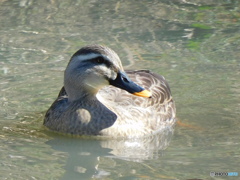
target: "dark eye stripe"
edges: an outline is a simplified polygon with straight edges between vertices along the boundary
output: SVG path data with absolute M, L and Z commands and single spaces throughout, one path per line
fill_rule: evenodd
M 100 64 L 98 65 L 103 64 L 104 64 L 109 68 L 113 68 L 114 66 L 114 65 L 109 59 L 104 57 L 100 55 L 90 58 L 87 58 L 91 56 L 89 54 L 89 56 L 85 55 L 82 56 L 86 56 L 86 59 L 81 61 L 84 63 L 80 65 L 82 66 L 83 64 L 86 65 L 90 62 L 89 61 L 95 64 Z
M 113 66 L 112 62 L 111 62 L 107 59 L 103 58 L 105 57 L 100 56 L 98 57 L 97 57 L 91 60 L 93 62 L 99 64 L 105 64 L 108 68 L 112 66 Z

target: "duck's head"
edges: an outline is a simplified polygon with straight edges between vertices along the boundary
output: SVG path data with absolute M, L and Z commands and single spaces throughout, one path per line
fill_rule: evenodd
M 107 85 L 112 85 L 127 91 L 135 95 L 145 97 L 151 97 L 151 93 L 140 86 L 134 83 L 126 74 L 123 69 L 120 59 L 116 53 L 112 50 L 110 48 L 98 45 L 90 45 L 82 48 L 75 53 L 71 58 L 67 67 L 65 71 L 64 78 L 64 86 L 68 95 L 70 100 L 74 100 L 80 98 L 84 95 L 89 94 L 97 94 L 98 90 Z

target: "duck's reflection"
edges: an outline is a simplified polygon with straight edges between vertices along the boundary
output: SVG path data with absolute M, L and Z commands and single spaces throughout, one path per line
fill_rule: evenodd
M 161 132 L 156 135 L 146 138 L 132 139 L 119 139 L 117 140 L 100 138 L 102 139 L 82 138 L 72 138 L 60 136 L 56 137 L 46 143 L 54 149 L 58 151 L 65 152 L 68 154 L 68 158 L 64 167 L 65 171 L 64 176 L 60 179 L 88 179 L 93 177 L 98 178 L 102 178 L 111 174 L 108 171 L 99 166 L 104 157 L 111 159 L 116 158 L 131 161 L 135 161 L 137 162 L 149 159 L 155 159 L 161 157 L 161 150 L 163 150 L 169 145 L 171 138 L 173 134 L 173 129 L 169 128 Z

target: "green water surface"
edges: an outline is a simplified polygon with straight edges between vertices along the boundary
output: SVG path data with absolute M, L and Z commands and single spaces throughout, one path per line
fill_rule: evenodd
M 239 179 L 240 174 L 236 177 L 211 177 L 210 172 L 240 172 L 240 32 L 240 2 L 236 0 L 152 0 L 133 1 L 117 0 L 79 0 L 75 1 L 65 0 L 0 0 L 0 179 L 62 179 L 66 180 L 75 179 L 122 179 L 126 180 L 147 179 L 179 180 L 186 179 Z M 175 128 L 174 135 L 166 134 L 159 138 L 159 145 L 157 149 L 150 141 L 141 140 L 112 140 L 64 136 L 50 132 L 42 126 L 44 114 L 56 97 L 63 83 L 63 72 L 71 55 L 82 46 L 95 43 L 109 46 L 118 53 L 126 69 L 148 69 L 165 76 L 170 85 L 177 108 L 178 123 Z

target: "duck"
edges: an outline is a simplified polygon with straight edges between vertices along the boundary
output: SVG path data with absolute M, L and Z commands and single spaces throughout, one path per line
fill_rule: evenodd
M 173 127 L 176 121 L 176 108 L 171 93 L 169 85 L 164 77 L 149 70 L 132 70 L 124 71 L 120 58 L 115 51 L 106 46 L 93 44 L 83 47 L 73 54 L 64 72 L 64 84 L 59 93 L 56 99 L 47 111 L 43 123 L 49 130 L 65 134 L 99 136 L 131 138 L 144 137 L 159 133 L 164 129 Z

